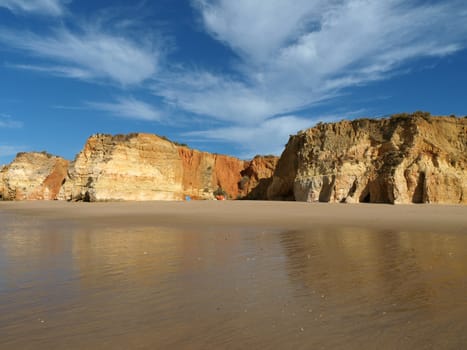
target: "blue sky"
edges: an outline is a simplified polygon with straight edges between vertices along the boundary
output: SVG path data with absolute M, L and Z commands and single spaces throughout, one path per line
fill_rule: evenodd
M 131 0 L 0 0 L 0 164 L 10 162 L 18 151 L 46 151 L 71 159 L 80 151 L 87 137 L 95 133 L 111 133 L 148 132 L 163 135 L 198 149 L 248 158 L 256 154 L 280 154 L 289 136 L 320 121 L 334 121 L 349 118 L 380 116 L 400 112 L 425 110 L 437 115 L 467 115 L 467 3 L 463 0 L 254 0 Z

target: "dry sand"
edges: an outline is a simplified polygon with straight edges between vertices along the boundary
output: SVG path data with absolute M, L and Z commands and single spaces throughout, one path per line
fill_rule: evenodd
M 467 206 L 445 205 L 429 205 L 337 204 L 290 202 L 239 201 L 138 202 L 73 203 L 56 201 L 34 201 L 32 202 L 0 202 L 0 212 L 47 220 L 72 221 L 82 224 L 97 225 L 166 226 L 195 229 L 223 227 L 253 228 L 258 227 L 286 230 L 306 230 L 317 226 L 322 227 L 363 227 L 371 229 L 426 232 L 467 233 Z

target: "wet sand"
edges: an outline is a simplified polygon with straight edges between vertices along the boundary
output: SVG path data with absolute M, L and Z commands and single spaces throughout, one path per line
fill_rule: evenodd
M 467 343 L 467 207 L 419 205 L 407 206 L 373 205 L 339 205 L 273 202 L 193 202 L 78 203 L 54 202 L 0 202 L 0 349 L 344 349 L 463 349 Z
M 335 226 L 420 231 L 467 232 L 467 206 L 457 205 L 397 205 L 375 204 L 357 204 L 351 205 L 318 203 L 314 204 L 293 202 L 237 201 L 139 202 L 75 203 L 53 201 L 32 201 L 30 202 L 0 202 L 0 211 L 52 220 L 73 220 L 82 224 L 105 225 L 134 225 L 145 226 L 150 225 L 197 228 L 234 226 L 243 227 L 263 227 L 293 230 L 305 230 L 315 227 Z

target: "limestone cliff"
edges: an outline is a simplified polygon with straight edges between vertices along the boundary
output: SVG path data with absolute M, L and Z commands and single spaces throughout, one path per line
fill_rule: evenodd
M 139 133 L 141 134 L 119 135 L 115 136 L 98 134 L 89 138 L 84 148 L 78 155 L 70 167 L 68 176 L 60 194 L 60 199 L 97 201 L 110 200 L 179 200 L 189 196 L 195 199 L 212 199 L 214 191 L 220 188 L 231 198 L 237 198 L 241 193 L 239 186 L 241 174 L 247 163 L 237 158 L 197 151 L 186 147 L 177 145 L 156 135 Z
M 422 112 L 409 115 L 396 115 L 390 118 L 373 120 L 365 119 L 318 125 L 291 137 L 277 165 L 272 182 L 267 191 L 267 199 L 318 202 L 420 203 L 467 203 L 467 118 L 445 117 L 434 117 Z
M 6 166 L 2 165 L 1 167 L 0 165 L 0 200 L 3 200 L 5 195 L 6 190 L 5 187 L 5 182 Z
M 13 162 L 9 165 L 3 168 L 0 174 L 0 198 L 6 200 L 52 200 L 57 199 L 58 194 L 66 176 L 69 162 L 62 158 L 58 157 L 42 152 L 40 153 L 32 152 L 30 153 L 19 153 Z
M 0 165 L 0 200 L 3 200 L 4 196 L 5 189 L 4 188 L 4 175 L 6 171 L 6 166 L 4 165 Z
M 135 134 L 114 136 L 97 134 L 88 139 L 83 149 L 78 155 L 70 167 L 67 179 L 60 193 L 60 199 L 93 201 L 114 200 L 162 200 L 179 199 L 182 188 L 182 167 L 178 155 L 177 147 L 170 142 L 151 134 Z

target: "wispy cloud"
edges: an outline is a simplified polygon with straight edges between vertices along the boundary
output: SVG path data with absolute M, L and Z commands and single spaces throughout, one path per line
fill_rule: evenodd
M 238 156 L 245 158 L 250 158 L 257 154 L 279 154 L 284 150 L 284 145 L 287 141 L 290 135 L 296 134 L 298 130 L 304 129 L 310 127 L 315 121 L 294 116 L 282 116 L 277 118 L 268 119 L 253 125 L 237 125 L 214 129 L 194 132 L 190 132 L 185 134 L 188 138 L 193 137 L 197 138 L 227 142 L 238 146 L 240 150 Z
M 296 0 L 292 2 L 285 0 L 259 0 L 255 1 L 243 0 L 232 1 L 226 0 L 195 0 L 194 4 L 199 10 L 206 29 L 214 37 L 229 46 L 243 57 L 257 61 L 268 61 L 271 54 L 276 54 L 276 51 L 293 41 L 309 28 L 315 27 L 321 21 L 321 13 L 334 7 L 339 2 L 335 0 Z
M 189 132 L 184 135 L 193 139 L 187 141 L 195 142 L 214 141 L 226 142 L 236 146 L 240 150 L 237 156 L 248 159 L 257 154 L 271 154 L 280 155 L 284 148 L 284 146 L 291 135 L 295 135 L 299 130 L 303 130 L 311 127 L 318 122 L 334 122 L 344 119 L 343 117 L 351 119 L 363 115 L 366 111 L 363 109 L 351 111 L 339 111 L 333 114 L 321 115 L 315 117 L 307 118 L 291 115 L 287 115 L 271 118 L 252 124 L 238 124 L 215 128 L 208 130 Z
M 0 113 L 0 128 L 21 128 L 23 127 L 23 123 L 14 119 L 9 115 Z
M 300 116 L 303 110 L 315 107 L 320 103 L 336 99 L 349 88 L 389 78 L 410 70 L 413 63 L 423 58 L 439 58 L 456 53 L 467 48 L 467 6 L 464 0 L 427 1 L 405 0 L 191 0 L 204 30 L 219 44 L 229 48 L 235 54 L 225 62 L 227 73 L 185 65 L 182 56 L 178 62 L 164 60 L 164 44 L 159 43 L 153 27 L 143 31 L 138 17 L 122 18 L 121 9 L 112 8 L 110 12 L 95 14 L 93 23 L 82 23 L 73 15 L 66 17 L 60 27 L 40 33 L 0 27 L 0 44 L 27 55 L 27 59 L 7 65 L 12 68 L 101 83 L 110 83 L 122 88 L 121 95 L 128 95 L 111 102 L 88 102 L 85 106 L 122 118 L 163 122 L 162 110 L 172 110 L 179 116 L 202 118 L 209 125 L 223 126 L 188 134 L 197 138 L 230 142 L 247 152 L 279 153 L 290 134 L 319 120 Z M 46 14 L 44 9 L 58 7 L 60 11 L 49 10 L 48 14 L 63 14 L 65 1 L 53 0 L 0 0 L 0 5 L 16 12 L 25 11 Z M 132 88 L 147 89 L 163 101 L 163 105 L 152 105 L 132 97 L 140 91 Z
M 465 49 L 467 41 L 467 7 L 463 1 L 426 2 L 398 0 L 346 0 L 320 1 L 298 0 L 291 3 L 287 0 L 259 0 L 254 2 L 247 0 L 198 0 L 192 2 L 199 11 L 206 30 L 216 39 L 237 53 L 238 59 L 234 67 L 239 75 L 236 79 L 208 72 L 187 69 L 183 72 L 175 72 L 155 87 L 155 93 L 169 102 L 194 113 L 204 114 L 223 120 L 242 123 L 248 120 L 260 121 L 275 115 L 293 113 L 334 97 L 344 89 L 391 77 L 398 70 L 417 59 L 429 57 L 442 57 Z M 204 85 L 198 86 L 200 80 Z
M 4 7 L 15 13 L 22 12 L 32 13 L 44 15 L 55 16 L 60 16 L 64 14 L 65 10 L 65 4 L 69 2 L 65 0 L 0 0 L 0 7 Z
M 152 88 L 155 94 L 163 97 L 167 103 L 181 109 L 205 116 L 223 121 L 242 121 L 246 123 L 253 123 L 268 117 L 276 113 L 273 102 L 268 101 L 268 96 L 263 94 L 259 91 L 240 82 L 233 80 L 226 76 L 215 75 L 206 71 L 183 71 L 181 72 L 173 72 L 161 74 Z
M 119 98 L 114 103 L 94 102 L 88 102 L 87 105 L 91 108 L 103 111 L 110 114 L 110 115 L 124 118 L 131 119 L 147 121 L 160 121 L 162 117 L 161 113 L 155 108 L 151 105 L 133 98 Z
M 148 43 L 138 42 L 122 35 L 117 35 L 106 34 L 102 29 L 91 28 L 78 32 L 73 32 L 63 27 L 56 30 L 50 35 L 41 35 L 24 31 L 14 31 L 0 27 L 0 42 L 39 58 L 48 60 L 50 64 L 17 64 L 12 66 L 16 68 L 47 72 L 72 78 L 85 79 L 103 79 L 118 83 L 124 86 L 138 84 L 153 76 L 157 69 L 159 56 L 157 50 Z
M 14 69 L 27 70 L 35 72 L 39 72 L 53 75 L 58 76 L 64 76 L 70 78 L 74 78 L 78 79 L 89 80 L 93 78 L 93 74 L 87 70 L 76 67 L 66 66 L 40 65 L 13 64 L 6 63 L 5 67 Z
M 64 105 L 55 105 L 51 108 L 62 110 L 80 111 L 84 110 L 88 110 L 90 108 L 88 107 L 82 106 Z
M 301 111 L 338 97 L 345 89 L 392 77 L 396 74 L 403 74 L 418 58 L 443 57 L 463 50 L 467 45 L 467 5 L 461 0 L 449 0 L 441 2 L 427 2 L 399 0 L 297 0 L 292 3 L 288 0 L 237 0 L 192 0 L 206 30 L 214 38 L 237 53 L 237 61 L 230 67 L 237 72 L 236 77 L 190 69 L 165 72 L 153 87 L 155 94 L 164 98 L 167 102 L 187 111 L 217 119 L 227 124 L 225 128 L 190 133 L 201 138 L 221 140 L 241 145 L 251 145 L 251 149 L 275 152 L 280 150 L 286 134 L 295 132 L 302 127 L 311 126 L 317 119 L 306 119 L 284 115 L 299 115 Z
M 22 146 L 2 145 L 0 143 L 0 158 L 5 157 L 9 157 L 18 153 L 25 150 L 27 148 Z

